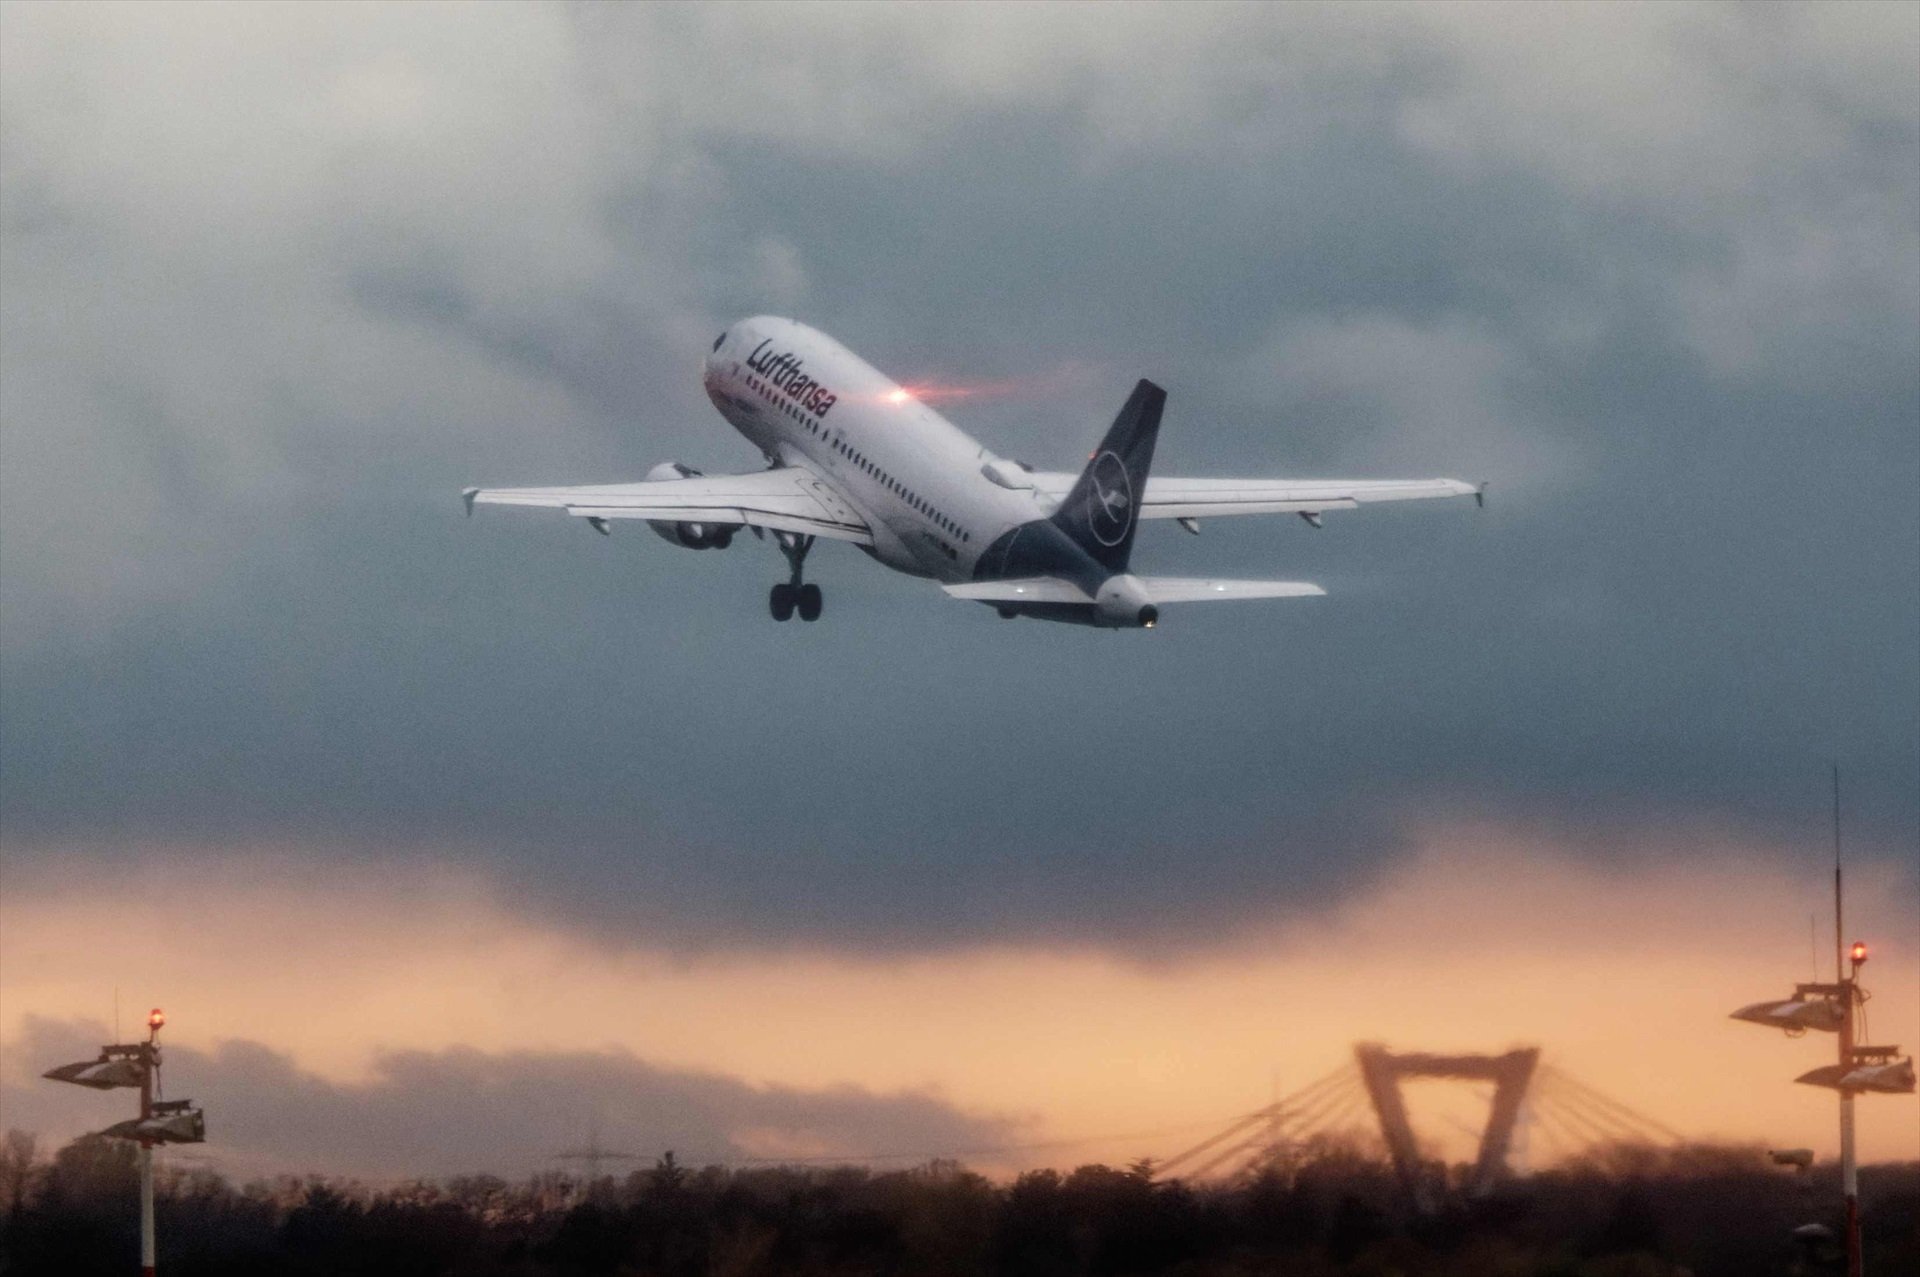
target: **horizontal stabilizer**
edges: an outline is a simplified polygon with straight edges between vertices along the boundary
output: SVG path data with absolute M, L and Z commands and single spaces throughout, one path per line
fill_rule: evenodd
M 1051 577 L 1031 577 L 965 583 L 942 586 L 943 590 L 952 597 L 986 602 L 1091 604 L 1094 600 L 1072 581 Z
M 1333 510 L 1357 509 L 1378 503 L 1471 496 L 1484 506 L 1485 486 L 1452 479 L 1368 480 L 1231 479 L 1157 476 L 1147 479 L 1138 512 L 1139 519 L 1193 519 L 1252 514 L 1319 514 Z M 1062 472 L 1035 472 L 1027 477 L 1037 492 L 1064 500 L 1078 476 Z
M 1162 604 L 1217 600 L 1324 596 L 1325 590 L 1315 584 L 1300 582 L 1142 576 L 1137 578 L 1151 603 Z M 1095 600 L 1071 581 L 1052 577 L 1034 577 L 967 583 L 943 586 L 945 592 L 955 598 L 1006 604 L 1092 604 Z
M 1149 597 L 1158 604 L 1215 600 L 1278 598 L 1323 596 L 1326 592 L 1321 586 L 1306 582 L 1160 577 L 1139 577 Z

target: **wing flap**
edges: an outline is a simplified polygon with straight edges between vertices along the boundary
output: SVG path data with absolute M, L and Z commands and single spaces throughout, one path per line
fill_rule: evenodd
M 572 516 L 601 520 L 626 519 L 727 522 L 871 545 L 873 536 L 867 524 L 834 490 L 805 468 L 785 467 L 751 474 L 699 476 L 632 483 L 534 488 L 472 489 L 462 494 L 470 508 L 476 504 L 514 505 L 562 509 Z

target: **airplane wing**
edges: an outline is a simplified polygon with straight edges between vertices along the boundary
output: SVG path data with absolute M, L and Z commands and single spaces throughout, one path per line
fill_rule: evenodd
M 1191 519 L 1227 515 L 1293 513 L 1315 517 L 1329 509 L 1353 509 L 1374 503 L 1461 496 L 1484 499 L 1484 486 L 1451 479 L 1395 480 L 1295 480 L 1200 478 L 1150 476 L 1138 515 L 1144 519 Z M 1058 501 L 1068 493 L 1078 476 L 1061 472 L 1034 472 L 1030 477 L 1036 490 Z
M 690 521 L 735 524 L 872 545 L 871 528 L 830 486 L 802 467 L 785 467 L 741 475 L 709 475 L 618 484 L 535 488 L 467 488 L 462 493 L 469 515 L 476 503 L 554 508 L 587 519 L 603 530 L 608 519 L 638 519 L 666 522 Z

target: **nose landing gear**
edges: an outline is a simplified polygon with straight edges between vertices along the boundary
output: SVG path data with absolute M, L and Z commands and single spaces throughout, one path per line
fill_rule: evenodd
M 776 542 L 790 565 L 791 581 L 774 585 L 769 594 L 769 611 L 775 621 L 786 622 L 797 612 L 802 622 L 814 622 L 821 616 L 824 598 L 819 586 L 802 582 L 802 572 L 804 561 L 815 540 L 814 536 L 775 531 Z

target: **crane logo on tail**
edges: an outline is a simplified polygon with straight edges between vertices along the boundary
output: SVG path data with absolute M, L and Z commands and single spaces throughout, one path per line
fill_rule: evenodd
M 1124 465 L 1113 451 L 1102 451 L 1092 464 L 1089 475 L 1088 522 L 1093 535 L 1102 545 L 1115 546 L 1124 540 L 1133 523 L 1134 507 L 1132 485 Z

